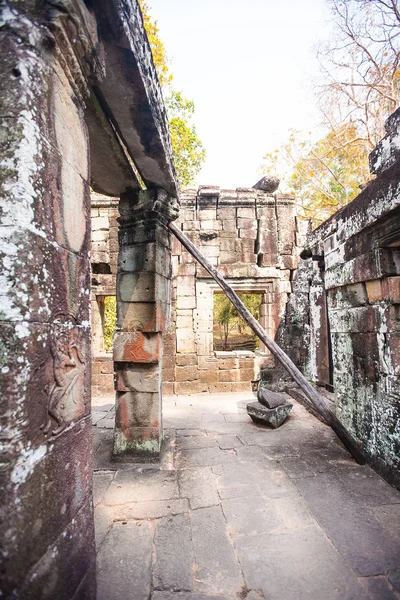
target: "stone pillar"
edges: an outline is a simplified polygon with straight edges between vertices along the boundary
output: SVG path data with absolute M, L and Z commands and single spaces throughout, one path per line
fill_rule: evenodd
M 0 121 L 1 182 L 0 241 L 0 314 L 1 480 L 3 515 L 0 531 L 2 546 L 0 563 L 2 598 L 95 598 L 95 556 L 93 518 L 90 397 L 91 361 L 90 296 L 90 171 L 89 150 L 82 95 L 86 93 L 83 78 L 79 79 L 72 45 L 67 47 L 68 38 L 60 33 L 62 25 L 54 20 L 51 38 L 37 7 L 30 3 L 9 2 L 2 15 L 4 25 L 1 34 L 2 63 L 0 69 L 0 93 L 3 109 Z M 73 35 L 79 37 L 77 23 L 74 19 Z M 63 12 L 63 23 L 72 24 Z
M 168 325 L 170 301 L 171 265 L 171 240 L 167 225 L 171 217 L 176 218 L 178 212 L 171 214 L 172 203 L 163 190 L 130 191 L 121 196 L 119 208 L 120 212 L 119 251 L 117 282 L 117 328 L 114 341 L 114 357 L 116 396 L 116 419 L 113 454 L 116 459 L 138 457 L 142 459 L 156 458 L 160 452 L 162 441 L 161 387 L 162 379 L 162 333 Z

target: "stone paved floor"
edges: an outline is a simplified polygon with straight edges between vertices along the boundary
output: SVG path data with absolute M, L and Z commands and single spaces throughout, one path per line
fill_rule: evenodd
M 113 415 L 112 399 L 95 399 L 93 411 L 95 463 L 95 516 L 98 553 L 98 600 L 240 600 L 392 600 L 400 598 L 400 495 L 367 466 L 359 467 L 341 446 L 332 431 L 296 404 L 288 421 L 277 431 L 253 424 L 244 411 L 246 401 L 252 400 L 252 394 L 211 395 L 164 399 L 165 451 L 160 465 L 131 465 L 110 463 Z

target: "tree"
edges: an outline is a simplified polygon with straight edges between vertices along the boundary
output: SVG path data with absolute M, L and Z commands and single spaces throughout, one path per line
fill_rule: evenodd
M 220 293 L 214 295 L 214 322 L 218 324 L 220 332 L 220 336 L 222 347 L 224 351 L 229 349 L 229 336 L 236 327 L 241 334 L 245 329 L 249 329 L 247 324 L 240 315 L 236 308 L 224 294 Z M 247 308 L 258 321 L 260 315 L 260 306 L 261 298 L 260 294 L 252 294 L 242 293 L 238 295 Z M 256 340 L 256 336 L 249 330 L 249 334 Z
M 195 108 L 193 102 L 188 100 L 183 97 L 181 92 L 172 90 L 166 100 L 166 106 L 169 119 L 169 126 L 172 146 L 174 151 L 175 164 L 181 186 L 186 187 L 193 183 L 196 176 L 200 170 L 205 158 L 205 150 L 197 135 L 195 127 L 191 122 Z
M 283 178 L 288 190 L 298 198 L 302 211 L 299 216 L 312 220 L 315 226 L 327 218 L 341 207 L 352 200 L 360 191 L 360 185 L 369 180 L 368 151 L 363 143 L 355 140 L 356 134 L 354 126 L 350 123 L 344 125 L 336 130 L 331 130 L 328 134 L 318 141 L 313 143 L 310 136 L 295 130 L 291 130 L 288 141 L 278 149 L 264 157 L 265 162 L 263 172 L 267 174 L 275 173 L 282 167 L 285 171 Z
M 334 24 L 332 38 L 318 50 L 322 81 L 317 88 L 317 103 L 321 116 L 321 124 L 327 132 L 318 142 L 311 142 L 311 136 L 297 131 L 291 131 L 288 141 L 280 148 L 264 157 L 263 173 L 272 174 L 283 168 L 285 173 L 283 177 L 288 189 L 299 197 L 306 217 L 311 219 L 317 224 L 355 197 L 370 178 L 368 162 L 368 155 L 384 134 L 384 121 L 397 107 L 399 100 L 400 74 L 400 13 L 398 0 L 328 0 Z
M 168 117 L 171 141 L 178 178 L 181 186 L 186 187 L 194 183 L 195 177 L 199 172 L 204 161 L 206 153 L 202 143 L 197 134 L 196 129 L 192 122 L 195 110 L 194 103 L 184 97 L 181 91 L 174 90 L 171 85 L 173 77 L 169 67 L 169 63 L 165 47 L 161 39 L 157 23 L 150 14 L 148 4 L 143 0 L 139 0 L 145 27 L 152 53 L 159 80 L 163 90 Z
M 319 88 L 319 105 L 323 115 L 325 124 L 332 130 L 346 123 L 352 122 L 356 140 L 362 141 L 369 150 L 373 149 L 384 134 L 384 120 L 398 107 L 399 99 L 400 69 L 400 3 L 396 0 L 327 0 L 334 21 L 334 34 L 330 40 L 319 48 L 318 55 L 323 81 Z

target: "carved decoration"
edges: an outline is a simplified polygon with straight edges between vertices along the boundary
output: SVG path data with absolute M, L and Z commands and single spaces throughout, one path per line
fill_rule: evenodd
M 84 391 L 84 378 L 86 365 L 79 347 L 79 335 L 76 328 L 71 328 L 71 323 L 56 324 L 53 330 L 50 345 L 50 355 L 46 362 L 46 371 L 48 375 L 48 380 L 44 388 L 47 398 L 47 421 L 40 427 L 45 435 L 50 433 L 55 436 L 62 432 L 66 427 L 68 423 L 80 417 L 85 412 Z M 57 425 L 54 427 L 54 420 Z

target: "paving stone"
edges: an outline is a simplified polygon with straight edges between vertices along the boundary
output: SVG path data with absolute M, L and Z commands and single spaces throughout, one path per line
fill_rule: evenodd
M 115 522 L 103 543 L 97 556 L 97 600 L 119 600 L 131 598 L 144 599 L 150 597 L 151 587 L 152 537 L 150 524 L 145 521 L 132 521 L 125 524 Z
M 279 468 L 270 468 L 259 481 L 258 485 L 263 495 L 270 499 L 281 498 L 288 496 L 298 496 L 298 491 L 296 487 L 285 472 Z
M 93 425 L 96 425 L 97 422 L 102 419 L 107 415 L 107 412 L 101 411 L 101 412 L 93 410 L 91 414 L 92 422 Z
M 274 511 L 262 496 L 255 496 L 251 497 L 226 499 L 222 501 L 222 506 L 227 523 L 230 535 L 235 537 L 243 535 L 251 535 L 270 532 L 279 527 L 280 523 L 279 519 Z
M 213 472 L 217 475 L 218 481 L 217 483 L 219 492 L 220 490 L 228 488 L 236 488 L 250 485 L 255 489 L 257 489 L 262 477 L 262 473 L 256 464 L 246 463 L 239 463 L 235 464 L 224 464 L 213 466 Z
M 181 499 L 169 500 L 160 500 L 141 502 L 136 502 L 120 505 L 113 507 L 114 511 L 114 518 L 117 520 L 128 520 L 133 519 L 137 520 L 146 519 L 158 519 L 163 517 L 176 515 L 189 512 L 189 504 L 187 498 L 179 498 Z
M 275 534 L 267 534 L 241 537 L 236 540 L 235 544 L 244 573 L 247 585 L 251 588 L 262 589 L 265 597 L 269 600 L 369 600 L 366 592 L 340 555 L 318 527 L 311 526 L 304 529 Z
M 280 465 L 285 471 L 289 477 L 295 479 L 300 478 L 315 477 L 315 472 L 303 457 L 283 457 L 280 461 Z
M 247 421 L 247 412 L 245 411 L 241 411 L 240 414 L 227 414 L 225 413 L 223 414 L 225 422 L 230 423 L 246 423 Z
M 217 490 L 217 478 L 210 467 L 203 467 L 205 468 L 182 470 L 179 474 L 179 484 L 180 492 L 183 497 L 188 498 L 192 509 L 202 508 L 218 504 L 220 499 Z
M 258 446 L 245 446 L 241 444 L 240 447 L 235 448 L 236 454 L 241 462 L 250 462 L 252 463 L 257 462 L 257 464 L 267 460 L 267 458 L 264 452 L 264 449 Z
M 220 488 L 219 493 L 221 499 L 239 498 L 243 498 L 255 496 L 261 496 L 262 494 L 261 490 L 257 487 L 250 485 L 246 485 L 238 487 Z
M 103 471 L 98 471 L 93 474 L 93 503 L 95 507 L 100 503 L 105 493 L 113 479 L 115 475 L 115 472 Z
M 386 530 L 390 531 L 392 536 L 397 537 L 395 538 L 400 539 L 400 504 L 388 504 L 374 507 L 371 509 L 373 512 L 375 517 L 379 522 Z M 399 568 L 400 566 L 400 560 L 399 562 Z
M 237 436 L 228 435 L 225 435 L 221 436 L 217 436 L 217 442 L 220 448 L 224 450 L 225 449 L 241 448 L 243 445 Z
M 99 428 L 110 429 L 114 429 L 115 423 L 115 419 L 113 418 L 104 418 L 100 420 L 99 420 L 96 425 Z
M 184 450 L 177 452 L 177 464 L 179 468 L 193 468 L 207 466 L 211 466 L 224 463 L 234 463 L 238 462 L 236 454 L 231 450 L 222 450 L 218 447 L 214 448 L 207 448 Z
M 114 517 L 113 508 L 101 505 L 96 508 L 94 515 L 95 537 L 96 550 L 98 551 L 113 523 Z
M 227 535 L 226 524 L 220 507 L 211 507 L 196 510 L 192 512 L 192 536 L 196 566 L 195 584 L 197 589 L 210 594 L 223 594 L 235 596 L 240 591 L 242 584 L 240 569 L 235 557 L 232 546 Z
M 205 431 L 201 429 L 177 429 L 176 432 L 177 437 L 186 436 L 194 437 L 195 436 L 205 436 L 207 435 Z
M 397 567 L 400 559 L 400 540 L 392 537 L 391 530 L 381 524 L 376 518 L 373 511 L 368 506 L 368 502 L 377 500 L 375 491 L 371 490 L 369 501 L 366 496 L 368 492 L 363 478 L 362 484 L 357 490 L 355 478 L 353 489 L 345 482 L 348 470 L 337 473 L 325 472 L 314 478 L 297 479 L 296 484 L 313 515 L 324 529 L 334 545 L 355 571 L 361 576 L 379 575 Z M 374 481 L 370 479 L 370 486 L 374 487 Z
M 266 500 L 269 509 L 275 513 L 280 523 L 280 528 L 288 530 L 293 530 L 302 529 L 311 525 L 316 524 L 307 507 L 303 500 L 298 496 L 288 496 Z
M 390 573 L 388 578 L 391 584 L 397 592 L 400 592 L 400 570 L 397 570 L 392 573 Z
M 176 473 L 175 471 L 164 471 L 148 469 L 141 472 L 131 470 L 125 471 L 118 471 L 113 481 L 109 487 L 103 499 L 103 503 L 109 505 L 116 505 L 131 502 L 140 502 L 158 500 L 166 500 L 179 498 L 179 492 Z
M 196 449 L 214 447 L 218 447 L 217 441 L 214 437 L 208 436 L 196 436 L 192 437 L 184 436 L 181 437 L 177 436 L 176 443 L 176 447 L 179 449 Z
M 164 518 L 157 522 L 154 541 L 155 549 L 155 562 L 153 568 L 153 587 L 156 589 L 164 589 L 180 591 L 184 590 L 189 591 L 193 589 L 194 583 L 194 561 L 192 544 L 191 539 L 191 528 L 190 517 L 187 515 L 179 515 L 177 516 Z
M 381 576 L 379 577 L 365 577 L 360 579 L 360 581 L 364 586 L 369 594 L 371 599 L 382 600 L 398 600 L 398 595 L 393 591 L 386 578 L 386 577 Z
M 264 600 L 264 595 L 259 591 L 255 591 L 253 590 L 249 592 L 246 597 L 246 600 Z
M 232 596 L 213 595 L 198 593 L 179 592 L 177 593 L 166 591 L 156 591 L 151 595 L 151 600 L 209 600 L 236 600 L 236 598 L 232 598 Z

